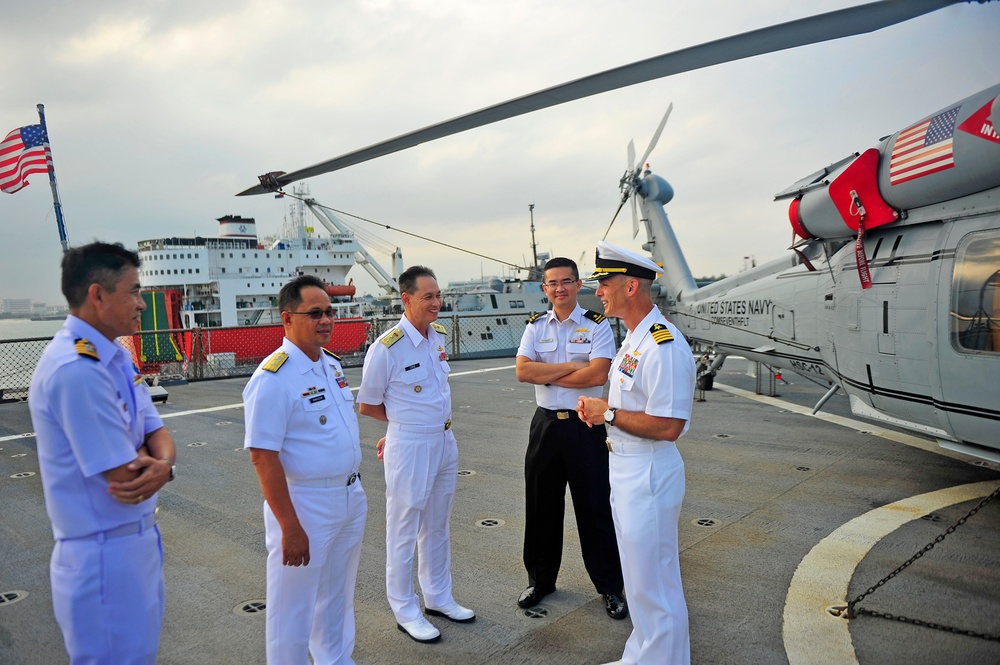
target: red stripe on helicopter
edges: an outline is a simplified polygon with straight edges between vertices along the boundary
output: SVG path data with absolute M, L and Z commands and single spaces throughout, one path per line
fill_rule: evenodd
M 1000 135 L 989 119 L 990 109 L 994 102 L 992 99 L 959 125 L 958 129 L 977 137 L 996 143 L 1000 143 Z

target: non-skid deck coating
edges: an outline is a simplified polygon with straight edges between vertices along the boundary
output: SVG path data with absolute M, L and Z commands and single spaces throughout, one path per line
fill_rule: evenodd
M 755 387 L 742 360 L 730 359 L 704 403 L 696 403 L 691 430 L 679 444 L 687 469 L 687 491 L 680 527 L 681 565 L 690 614 L 693 663 L 857 663 L 867 664 L 1000 663 L 1000 643 L 865 617 L 846 622 L 825 613 L 827 605 L 861 593 L 968 512 L 978 496 L 1000 485 L 998 468 L 882 437 L 875 425 L 845 426 L 800 413 L 786 403 L 748 399 Z M 534 387 L 515 381 L 512 359 L 453 362 L 451 384 L 461 473 L 452 521 L 454 589 L 458 601 L 477 610 L 477 622 L 460 625 L 432 617 L 444 636 L 438 644 L 418 645 L 397 630 L 384 594 L 384 480 L 373 447 L 386 425 L 361 417 L 363 483 L 370 500 L 357 595 L 357 663 L 550 664 L 604 663 L 618 657 L 632 625 L 609 619 L 583 568 L 571 505 L 567 505 L 565 553 L 557 590 L 528 616 L 514 602 L 527 581 L 521 561 L 523 526 L 523 462 Z M 246 378 L 170 387 L 169 400 L 159 408 L 178 446 L 178 480 L 162 490 L 159 519 L 165 542 L 167 603 L 160 664 L 264 664 L 264 617 L 233 612 L 248 601 L 263 599 L 265 560 L 260 492 L 248 454 L 241 449 L 244 429 L 240 395 Z M 0 591 L 27 591 L 25 599 L 0 605 L 0 664 L 64 664 L 67 660 L 52 613 L 48 579 L 51 532 L 44 507 L 27 404 L 0 405 Z M 877 610 L 980 632 L 1000 634 L 1000 498 L 860 605 Z M 791 373 L 778 383 L 779 400 L 811 407 L 825 390 Z M 826 411 L 850 417 L 844 397 L 834 397 Z M 360 369 L 347 370 L 352 387 L 359 385 Z M 906 514 L 887 528 L 884 515 Z

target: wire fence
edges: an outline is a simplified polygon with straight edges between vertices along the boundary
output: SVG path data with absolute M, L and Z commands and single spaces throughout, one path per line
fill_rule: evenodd
M 119 340 L 130 353 L 137 368 L 148 379 L 164 383 L 174 380 L 192 381 L 249 376 L 260 363 L 282 343 L 283 330 L 280 324 L 226 328 L 203 328 L 141 332 Z M 511 315 L 482 315 L 441 313 L 437 321 L 447 329 L 448 355 L 453 360 L 465 359 L 514 357 L 530 313 Z M 0 402 L 20 401 L 26 399 L 31 376 L 51 336 L 22 339 L 0 340 Z M 340 356 L 344 366 L 362 366 L 366 350 L 380 335 L 398 324 L 399 315 L 336 320 L 328 349 Z M 619 320 L 611 320 L 619 344 L 624 332 Z

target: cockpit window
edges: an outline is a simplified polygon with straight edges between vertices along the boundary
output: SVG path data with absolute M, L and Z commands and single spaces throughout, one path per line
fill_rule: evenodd
M 955 349 L 961 352 L 986 352 L 1000 354 L 1000 234 L 993 232 L 972 234 L 962 241 L 957 250 L 953 277 L 950 318 L 952 343 Z

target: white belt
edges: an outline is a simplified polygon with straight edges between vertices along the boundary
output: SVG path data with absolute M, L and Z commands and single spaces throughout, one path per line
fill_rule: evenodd
M 307 479 L 301 479 L 286 477 L 286 482 L 290 485 L 309 487 L 337 487 L 350 486 L 362 477 L 359 470 L 352 473 L 340 476 L 327 478 Z
M 125 524 L 108 530 L 96 532 L 88 535 L 77 537 L 63 539 L 66 540 L 96 540 L 116 538 L 131 535 L 136 535 L 154 527 L 157 522 L 155 513 L 145 516 L 139 521 Z
M 452 424 L 451 418 L 444 423 L 435 425 L 424 425 L 401 423 L 390 422 L 390 426 L 394 426 L 400 430 L 415 433 L 433 433 L 442 432 L 450 429 Z

